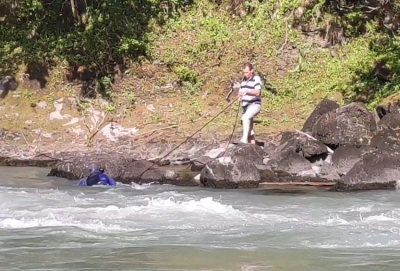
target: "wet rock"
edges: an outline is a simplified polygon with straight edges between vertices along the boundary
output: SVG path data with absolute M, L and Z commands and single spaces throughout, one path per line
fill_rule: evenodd
M 225 151 L 218 154 L 216 158 L 206 163 L 200 174 L 200 181 L 203 187 L 224 188 L 248 188 L 257 187 L 260 180 L 260 174 L 256 166 L 263 164 L 264 153 L 261 147 L 253 144 L 238 144 L 236 145 L 232 145 Z
M 333 111 L 331 111 L 321 116 L 314 125 L 312 131 L 313 136 L 325 144 L 334 148 L 340 145 L 350 145 L 361 146 L 369 144 L 369 140 L 373 137 L 377 130 L 377 127 L 375 119 L 372 113 L 368 111 L 364 104 L 352 102 Z
M 266 165 L 275 171 L 284 171 L 294 176 L 306 176 L 315 177 L 316 175 L 315 171 L 313 170 L 312 165 L 308 160 L 298 153 L 293 151 L 291 149 L 281 152 L 275 154 L 273 158 L 268 161 Z
M 153 168 L 149 169 L 153 164 L 150 162 L 143 160 L 133 160 L 132 158 L 114 153 L 64 153 L 62 161 L 53 166 L 48 176 L 53 176 L 65 178 L 71 180 L 78 180 L 89 175 L 90 170 L 90 166 L 94 164 L 100 164 L 105 168 L 105 172 L 113 177 L 118 181 L 122 183 L 129 184 L 133 182 L 138 183 L 163 182 L 164 176 L 162 172 L 155 165 Z M 139 179 L 139 177 L 144 171 L 144 173 Z
M 314 125 L 321 116 L 327 113 L 335 110 L 340 107 L 339 104 L 334 101 L 327 99 L 323 99 L 315 108 L 305 122 L 301 131 L 306 132 L 312 132 L 313 127 Z
M 358 148 L 354 146 L 348 145 L 345 145 L 338 147 L 332 155 L 332 165 L 336 170 L 337 173 L 341 176 L 345 175 L 354 165 L 356 163 L 360 160 L 362 159 L 362 151 Z
M 7 154 L 3 156 L 0 152 L 0 166 L 4 166 L 23 167 L 51 167 L 58 163 L 58 160 L 54 158 L 48 157 L 36 157 L 33 159 L 30 157 L 24 158 L 23 156 L 11 157 Z
M 266 182 L 267 183 L 297 183 L 297 185 L 302 184 L 306 186 L 310 183 L 319 183 L 332 185 L 332 181 L 337 181 L 329 178 L 319 176 L 314 173 L 310 176 L 307 176 L 304 174 L 293 175 L 283 170 L 271 169 L 265 168 L 267 169 L 259 169 L 261 177 L 261 181 L 259 186 Z
M 389 189 L 396 189 L 400 174 L 400 163 L 399 156 L 397 155 L 385 153 L 381 153 L 377 151 L 365 154 L 362 159 L 355 164 L 336 186 L 335 190 L 343 191 L 360 190 Z
M 166 140 L 160 140 L 152 142 L 138 144 L 132 139 L 114 142 L 106 139 L 98 139 L 90 148 L 83 143 L 69 143 L 59 142 L 56 134 L 47 136 L 48 135 L 39 129 L 33 131 L 40 137 L 40 144 L 39 148 L 33 148 L 27 145 L 16 146 L 14 142 L 16 138 L 21 138 L 20 134 L 5 130 L 0 130 L 0 140 L 3 140 L 10 144 L 10 149 L 5 148 L 5 144 L 0 144 L 0 153 L 3 158 L 3 164 L 16 165 L 31 165 L 36 164 L 37 154 L 49 153 L 53 157 L 52 162 L 58 159 L 63 159 L 66 153 L 71 153 L 69 156 L 94 153 L 104 149 L 111 160 L 116 156 L 128 156 L 135 160 L 145 160 L 155 162 L 160 166 L 171 165 L 187 164 L 210 151 L 210 155 L 214 155 L 211 150 L 221 148 L 221 146 L 226 147 L 226 142 L 220 143 L 215 143 L 213 138 L 209 139 L 204 137 L 191 139 L 166 157 L 163 157 L 180 143 L 172 143 Z M 35 152 L 40 150 L 40 153 Z
M 206 165 L 202 170 L 200 174 L 200 184 L 205 187 L 233 189 L 240 188 L 253 188 L 257 187 L 261 179 L 260 174 L 255 164 L 252 160 L 242 156 L 235 156 L 231 157 L 224 157 L 218 158 L 206 164 Z
M 176 171 L 171 169 L 167 169 L 164 174 L 164 179 L 162 183 L 163 184 L 170 184 L 180 186 L 199 186 L 200 182 L 195 179 L 196 175 L 190 172 L 180 171 Z

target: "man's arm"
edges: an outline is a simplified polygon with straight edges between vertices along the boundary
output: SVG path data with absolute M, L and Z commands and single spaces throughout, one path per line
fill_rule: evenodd
M 116 182 L 115 179 L 110 176 L 106 175 L 106 177 L 108 181 L 108 185 L 115 186 L 116 186 Z
M 114 186 L 116 185 L 116 182 L 112 177 L 107 175 L 107 174 L 102 173 L 99 177 L 100 179 L 101 184 L 105 185 L 109 185 Z
M 256 82 L 255 85 L 254 90 L 249 90 L 245 89 L 246 93 L 245 93 L 246 95 L 255 96 L 259 96 L 261 95 L 262 83 L 261 78 L 259 76 L 255 76 L 254 78 Z M 242 95 L 244 94 L 243 92 Z

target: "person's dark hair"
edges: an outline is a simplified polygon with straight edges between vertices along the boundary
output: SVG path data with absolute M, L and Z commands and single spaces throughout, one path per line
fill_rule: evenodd
M 91 171 L 98 170 L 103 173 L 104 173 L 105 167 L 101 164 L 95 163 L 93 163 L 88 166 L 90 170 Z
M 244 69 L 247 68 L 250 70 L 253 70 L 253 65 L 249 62 L 245 62 L 247 63 L 244 63 L 242 68 Z

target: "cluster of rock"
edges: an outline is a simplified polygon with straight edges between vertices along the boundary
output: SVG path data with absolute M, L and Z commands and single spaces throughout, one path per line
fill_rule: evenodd
M 331 189 L 337 191 L 381 189 L 396 189 L 400 174 L 400 114 L 397 105 L 385 107 L 379 106 L 376 110 L 378 114 L 371 112 L 361 103 L 352 103 L 342 106 L 333 101 L 324 99 L 320 102 L 306 121 L 300 131 L 283 132 L 280 141 L 264 140 L 264 147 L 250 144 L 231 144 L 226 148 L 226 142 L 212 143 L 206 141 L 188 144 L 186 151 L 177 150 L 173 156 L 165 157 L 170 160 L 151 159 L 129 152 L 127 148 L 119 150 L 90 152 L 77 152 L 59 153 L 56 158 L 43 157 L 23 160 L 0 156 L 0 165 L 18 165 L 51 166 L 50 176 L 56 176 L 73 180 L 77 180 L 88 175 L 88 166 L 94 163 L 101 164 L 106 168 L 106 172 L 122 183 L 149 183 L 170 184 L 186 186 L 201 186 L 215 188 L 257 188 L 262 183 L 311 183 L 333 183 Z M 162 152 L 169 151 L 173 146 L 159 146 L 157 157 L 163 157 Z M 145 154 L 150 152 L 151 146 L 147 144 Z M 170 167 L 171 163 L 181 167 Z
M 87 175 L 87 164 L 100 163 L 106 167 L 108 173 L 122 183 L 147 183 L 152 182 L 164 184 L 187 185 L 197 185 L 214 188 L 257 188 L 261 182 L 277 183 L 282 182 L 334 182 L 332 189 L 338 191 L 381 189 L 396 189 L 400 174 L 400 114 L 396 109 L 383 110 L 381 106 L 377 109 L 378 115 L 370 111 L 361 103 L 352 103 L 342 106 L 331 100 L 322 100 L 306 121 L 301 131 L 284 132 L 279 143 L 264 142 L 264 147 L 250 144 L 232 144 L 227 148 L 217 145 L 209 146 L 204 150 L 193 154 L 185 162 L 190 165 L 192 174 L 163 167 L 168 161 L 154 163 L 146 160 L 138 160 L 129 155 L 110 153 L 95 153 L 69 154 L 55 164 L 49 175 L 75 180 Z
M 400 115 L 398 111 L 387 112 L 377 121 L 376 116 L 361 103 L 352 103 L 342 106 L 330 100 L 323 100 L 315 109 L 305 123 L 301 131 L 285 132 L 278 144 L 270 144 L 263 150 L 253 145 L 237 145 L 228 153 L 206 162 L 201 173 L 201 182 L 204 186 L 221 188 L 230 187 L 256 187 L 262 182 L 335 182 L 331 189 L 337 191 L 384 189 L 396 189 L 400 174 Z

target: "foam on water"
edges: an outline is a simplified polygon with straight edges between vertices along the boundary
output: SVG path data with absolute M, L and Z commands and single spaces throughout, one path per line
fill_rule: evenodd
M 303 232 L 311 236 L 303 235 L 298 246 L 340 247 L 359 246 L 384 246 L 370 234 L 389 232 L 400 232 L 400 208 L 391 209 L 383 204 L 369 204 L 365 206 L 345 206 L 341 208 L 324 206 L 310 210 L 306 206 L 278 203 L 269 207 L 261 205 L 253 206 L 225 202 L 221 197 L 201 196 L 173 191 L 165 191 L 149 194 L 122 195 L 118 189 L 87 194 L 83 191 L 76 191 L 72 193 L 55 189 L 34 189 L 0 188 L 0 194 L 3 199 L 0 211 L 0 228 L 7 229 L 40 228 L 57 228 L 61 227 L 78 228 L 89 231 L 109 233 L 144 231 L 152 229 L 155 236 L 159 234 L 158 229 L 179 231 L 186 230 L 203 231 L 204 235 L 230 232 L 230 237 L 238 233 L 242 236 L 252 235 L 260 230 L 265 231 L 277 232 L 280 237 L 284 231 Z M 343 237 L 332 240 L 333 244 L 321 244 L 317 241 L 313 242 L 316 238 L 315 234 L 321 233 L 320 239 L 326 236 L 322 233 L 335 231 Z M 351 244 L 341 241 L 356 233 L 360 238 L 359 242 Z M 399 246 L 399 236 L 385 245 Z M 147 185 L 145 189 L 132 188 L 143 192 L 151 186 Z
M 19 244 L 26 250 L 27 255 L 34 253 L 29 247 L 33 245 L 48 248 L 50 252 L 64 253 L 68 249 L 94 250 L 101 254 L 111 249 L 129 253 L 125 256 L 117 255 L 109 256 L 117 262 L 123 257 L 132 258 L 129 252 L 133 246 L 144 250 L 168 253 L 168 258 L 155 258 L 163 262 L 157 266 L 164 266 L 170 261 L 170 270 L 176 270 L 172 258 L 184 255 L 192 260 L 203 253 L 208 260 L 201 263 L 202 267 L 210 264 L 210 255 L 224 251 L 237 251 L 241 253 L 224 264 L 242 263 L 241 256 L 249 257 L 248 264 L 241 264 L 243 270 L 275 270 L 271 261 L 277 266 L 282 263 L 280 270 L 292 270 L 284 259 L 287 252 L 301 266 L 303 257 L 297 257 L 296 251 L 314 251 L 306 261 L 312 261 L 315 253 L 322 255 L 326 250 L 342 252 L 349 249 L 366 250 L 373 248 L 377 251 L 385 249 L 400 250 L 400 200 L 397 193 L 380 192 L 357 194 L 263 195 L 224 190 L 209 190 L 148 184 L 142 185 L 120 185 L 115 188 L 82 188 L 67 184 L 55 186 L 40 186 L 20 187 L 0 186 L 0 259 L 7 264 L 7 255 L 12 256 Z M 281 255 L 259 264 L 255 264 L 256 260 L 265 260 L 264 256 L 266 252 Z M 24 258 L 26 266 L 31 267 L 32 258 Z M 146 257 L 150 257 L 149 263 L 155 260 L 150 251 Z M 172 248 L 182 248 L 174 254 Z M 219 256 L 215 256 L 214 260 L 220 264 Z M 60 267 L 47 270 L 65 270 Z M 359 256 L 344 256 L 340 254 L 342 258 Z M 98 265 L 97 269 L 107 270 Z M 187 266 L 183 270 L 192 270 Z M 241 270 L 229 268 L 225 270 Z M 194 270 L 206 270 L 200 268 Z

